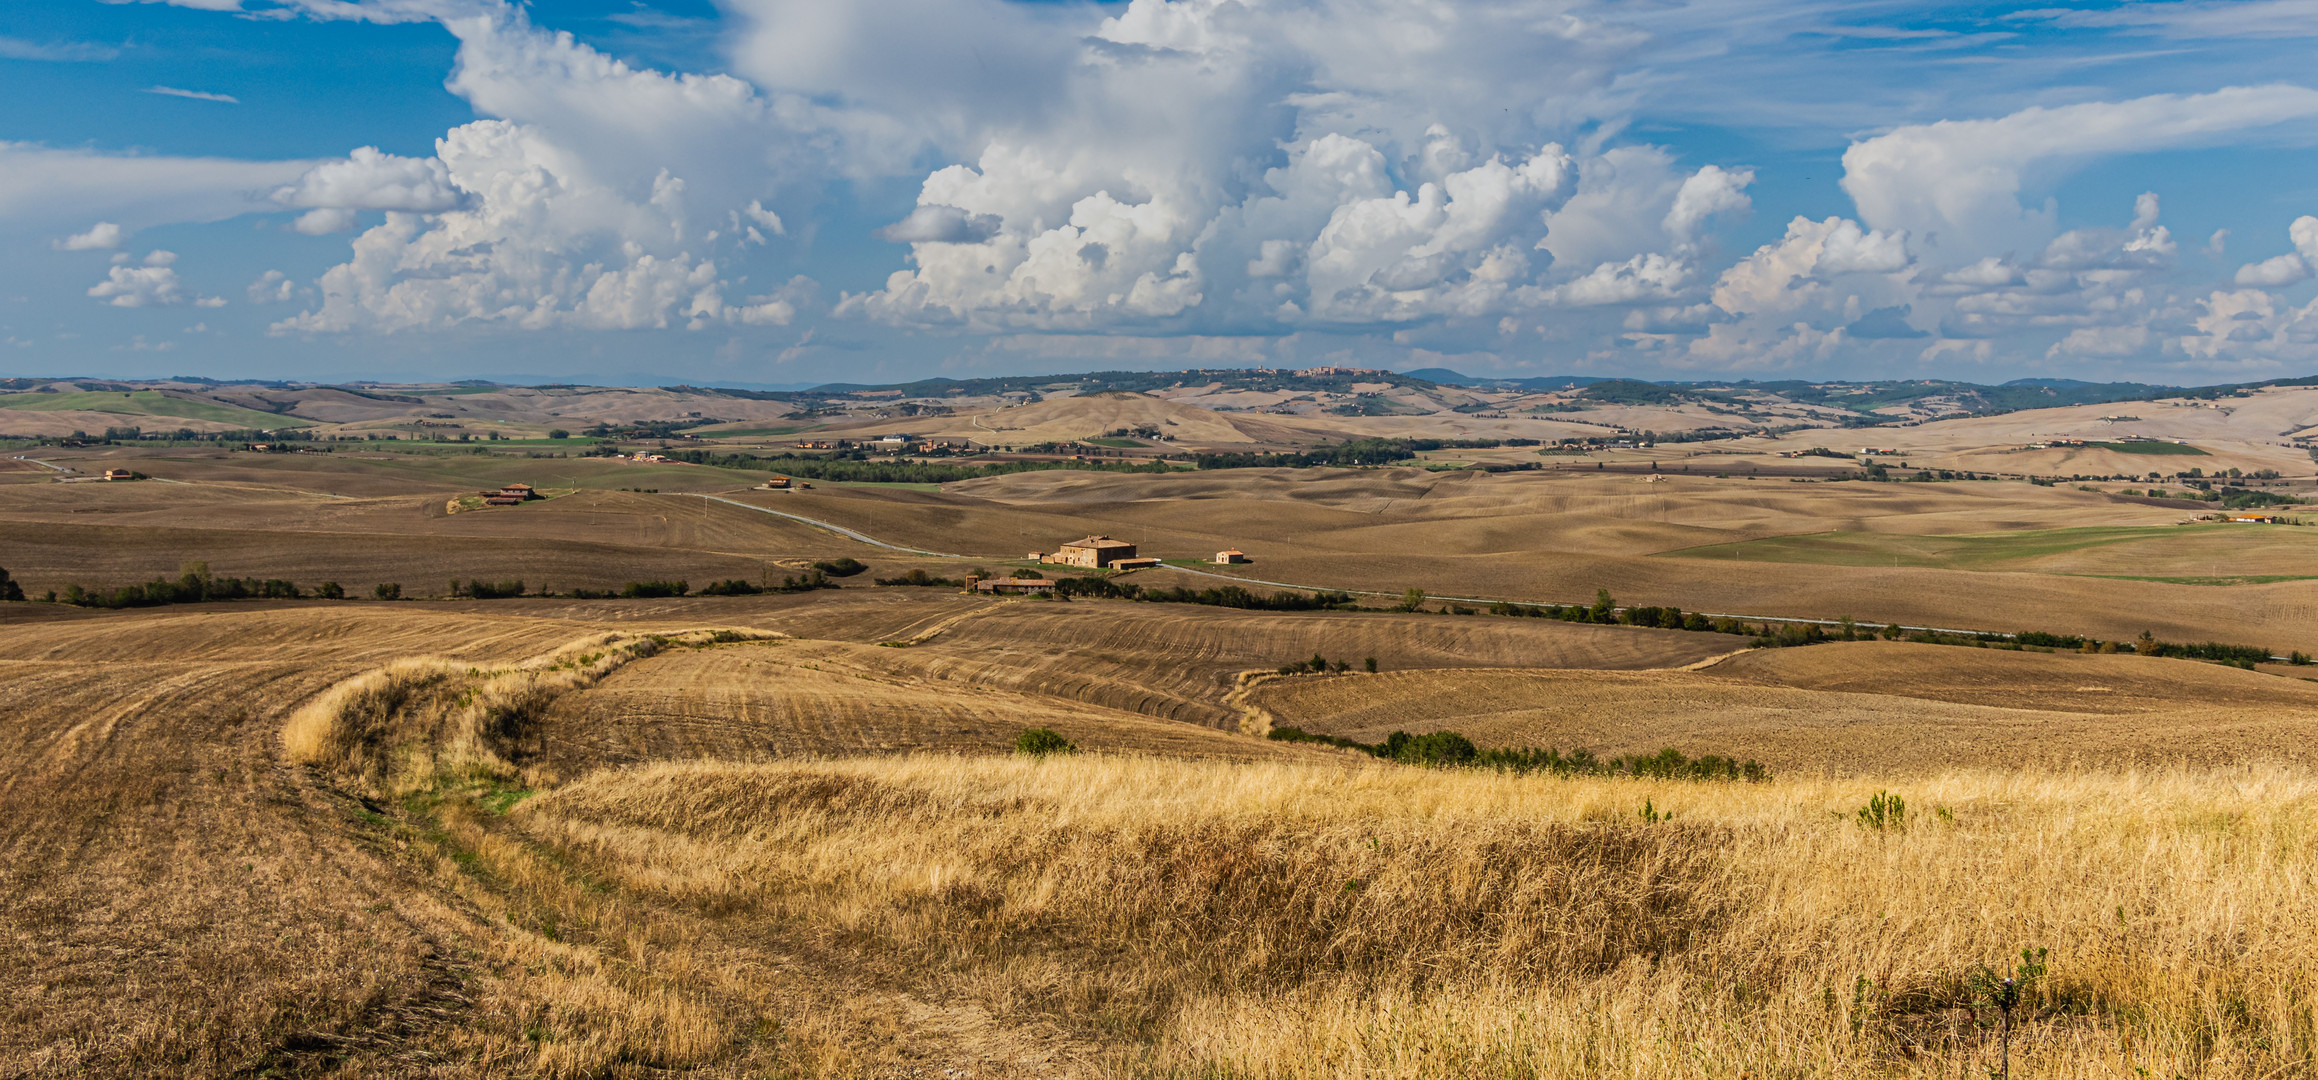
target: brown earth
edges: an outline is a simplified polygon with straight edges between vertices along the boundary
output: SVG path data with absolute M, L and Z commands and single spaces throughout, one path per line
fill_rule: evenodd
M 1778 773 L 1902 776 L 1966 767 L 2163 768 L 2265 761 L 2318 763 L 2318 684 L 2196 662 L 2114 655 L 2041 654 L 1902 643 L 1864 642 L 1745 652 L 1692 672 L 1438 671 L 1269 679 L 1247 696 L 1275 724 L 1376 743 L 1393 731 L 1457 730 L 1484 747 L 1589 748 L 1605 756 L 1653 753 L 1662 748 L 1758 759 Z

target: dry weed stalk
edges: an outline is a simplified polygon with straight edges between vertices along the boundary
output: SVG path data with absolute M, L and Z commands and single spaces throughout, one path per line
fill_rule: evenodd
M 970 990 L 994 1006 L 1111 1030 L 1144 1048 L 1125 1066 L 1154 1074 L 1300 1077 L 1946 1075 L 1999 1063 L 1968 982 L 1972 970 L 2034 944 L 2052 950 L 2047 1008 L 2018 1020 L 2011 1066 L 2020 1077 L 2300 1075 L 2318 1058 L 2317 778 L 2289 770 L 2151 773 L 1955 772 L 1910 782 L 1909 797 L 1947 810 L 1904 832 L 1859 829 L 1851 812 L 1876 789 L 1869 781 L 1810 780 L 1761 785 L 1515 778 L 1372 766 L 1242 765 L 1093 756 L 1045 761 L 904 759 L 762 765 L 668 764 L 594 775 L 522 806 L 513 817 L 545 842 L 577 852 L 626 885 L 734 917 L 795 919 L 845 947 L 878 950 Z M 1644 801 L 1680 812 L 1673 823 L 1638 820 Z

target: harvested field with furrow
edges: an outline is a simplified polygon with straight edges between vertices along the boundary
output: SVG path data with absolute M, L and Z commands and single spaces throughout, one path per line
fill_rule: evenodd
M 1393 731 L 1457 731 L 1483 747 L 1585 748 L 1604 755 L 1651 753 L 1663 748 L 1760 760 L 1777 773 L 1902 776 L 1962 767 L 2156 768 L 2260 761 L 2318 764 L 2318 685 L 2188 661 L 2132 657 L 1998 653 L 1952 647 L 1861 642 L 1746 653 L 1698 672 L 1636 672 L 1437 670 L 1272 679 L 1250 691 L 1248 702 L 1270 714 L 1273 724 L 1376 743 Z M 2027 685 L 2016 698 L 1993 684 L 2009 677 Z
M 936 485 L 959 458 L 845 454 L 806 490 L 754 489 L 766 472 L 586 456 L 591 439 L 404 443 L 319 442 L 272 454 L 110 439 L 0 466 L 0 563 L 36 603 L 0 602 L 0 1079 L 191 1077 L 871 1080 L 1260 1077 L 1276 1080 L 1943 1078 L 2005 1071 L 1988 979 L 2019 976 L 2009 1069 L 2024 1080 L 2309 1078 L 2314 1063 L 2310 846 L 2318 826 L 2318 687 L 2307 657 L 2206 649 L 2240 668 L 2137 654 L 2139 637 L 2318 652 L 2318 540 L 2289 525 L 2176 524 L 2207 503 L 2017 480 L 1867 483 L 1852 460 L 1766 459 L 1831 432 L 1604 451 L 1442 447 L 1382 467 L 1020 472 Z M 1016 422 L 1061 439 L 1147 422 L 1185 441 L 1110 435 L 1088 458 L 1215 446 L 1281 448 L 1310 434 L 1600 431 L 1537 416 L 1265 416 L 1061 393 L 1012 409 L 991 398 L 909 416 L 913 432 Z M 1639 607 L 2093 636 L 2089 652 L 1937 644 L 1661 629 Z M 1091 577 L 1025 554 L 1098 532 L 1169 562 L 1108 579 L 1167 599 L 1079 582 L 1068 600 L 967 594 L 970 571 Z M 2029 461 L 2029 451 L 1939 441 L 2028 431 L 2027 413 L 1907 427 L 1927 460 Z M 868 433 L 899 417 L 746 398 L 740 424 Z M 250 387 L 204 391 L 391 419 L 401 395 Z M 1760 762 L 1760 768 L 1595 772 L 1599 759 L 1666 750 Z M 1488 614 L 1493 599 L 1591 604 L 1601 588 L 1627 610 L 1582 622 Z M 1456 739 L 1401 739 L 1382 752 L 1263 735 L 1287 726 L 1375 745 L 1398 731 L 1586 756 L 1486 755 Z M 2198 456 L 2208 469 L 2298 456 L 2278 427 Z M 717 416 L 712 394 L 637 390 L 635 416 Z M 445 500 L 521 479 L 555 498 L 451 514 Z M 295 581 L 299 592 L 231 583 L 113 591 L 205 563 L 212 575 Z M 2233 426 L 2218 410 L 2149 403 L 2152 421 L 2204 439 Z M 785 454 L 788 430 L 647 445 Z M 502 392 L 463 386 L 417 407 L 469 416 Z M 524 392 L 531 427 L 567 424 L 561 390 Z M 452 580 L 525 581 L 523 596 L 449 599 Z M 2317 390 L 2232 405 L 2284 425 Z M 1690 424 L 1718 415 L 1686 406 L 1601 413 Z M 1275 408 L 1291 395 L 1234 392 L 1241 407 Z M 82 483 L 119 466 L 154 480 Z

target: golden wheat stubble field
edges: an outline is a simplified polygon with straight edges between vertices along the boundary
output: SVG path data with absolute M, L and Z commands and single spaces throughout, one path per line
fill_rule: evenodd
M 2312 785 L 2298 767 L 2165 755 L 2111 741 L 2058 768 L 2032 762 L 2046 734 L 1981 704 L 2011 686 L 2052 715 L 2098 678 L 2116 698 L 2103 724 L 2227 695 L 2290 740 L 2309 711 L 2298 682 L 2178 662 L 1875 644 L 1746 653 L 1703 669 L 1745 692 L 1784 691 L 1787 712 L 1836 717 L 1810 737 L 1824 756 L 1870 763 L 1823 780 L 1806 763 L 1769 786 L 1529 778 L 1407 769 L 1166 718 L 1196 700 L 1205 719 L 1334 703 L 1402 711 L 1413 728 L 1536 681 L 1708 751 L 1776 752 L 1676 671 L 1717 635 L 1419 615 L 1277 615 L 1081 601 L 1070 605 L 861 594 L 654 603 L 383 604 L 49 615 L 0 627 L 0 682 L 11 721 L 7 805 L 9 1074 L 647 1075 L 667 1072 L 904 1075 L 967 1066 L 982 1075 L 1949 1075 L 1996 1060 L 1965 978 L 2021 946 L 2052 950 L 2014 1062 L 2024 1075 L 2287 1075 L 2307 1054 Z M 1437 670 L 1239 680 L 1231 670 L 1285 643 L 1349 652 L 1400 639 Z M 1095 752 L 1078 760 L 1002 761 L 1013 729 L 1050 722 Z M 1897 758 L 1887 745 L 1912 715 L 2000 750 L 1986 769 L 1918 738 Z M 1864 829 L 1850 813 L 1885 784 L 1902 784 L 1916 815 L 1904 827 Z M 1622 672 L 1477 667 L 1520 656 L 1628 667 Z M 1676 687 L 1653 714 L 1616 690 L 1639 679 Z M 806 634 L 846 625 L 906 636 L 902 647 Z M 1551 732 L 1472 727 L 1485 744 Z
M 1725 655 L 1742 638 L 1477 616 L 1247 612 L 1177 605 L 980 600 L 935 590 L 854 588 L 792 597 L 239 605 L 106 613 L 21 604 L 0 608 L 0 710 L 5 730 L 0 1075 L 825 1075 L 1722 1076 L 1976 1075 L 2004 1053 L 1971 975 L 2031 947 L 2050 950 L 2019 1020 L 2012 1066 L 2025 1076 L 2296 1076 L 2312 1068 L 2313 862 L 2307 683 L 2177 661 L 1861 643 Z M 1723 485 L 1650 504 L 1609 480 L 1552 478 L 1534 486 L 1415 471 L 1215 478 L 1002 478 L 943 493 L 840 489 L 768 504 L 942 549 L 1103 530 L 1193 548 L 1277 530 L 1250 573 L 1425 574 L 1461 542 L 1475 583 L 1529 545 L 1531 565 L 1666 566 L 1637 553 L 1822 526 L 1958 531 L 1978 506 L 1995 525 L 2042 528 L 2093 512 L 2118 525 L 2150 509 L 2043 490 L 1933 487 L 1908 508 L 1863 485 Z M 51 548 L 68 575 L 107 565 L 109 539 L 145 535 L 158 574 L 173 546 L 209 542 L 261 575 L 270 553 L 333 551 L 342 565 L 472 549 L 523 562 L 580 533 L 603 581 L 652 559 L 788 563 L 847 552 L 880 566 L 932 565 L 747 511 L 630 492 L 492 517 L 430 514 L 417 497 L 361 505 L 198 477 L 183 485 L 73 485 L 11 526 L 38 538 L 95 508 L 121 531 Z M 1362 737 L 1449 727 L 1495 744 L 1724 753 L 1773 763 L 1770 785 L 1528 777 L 1417 769 L 1241 733 L 1290 722 Z M 1033 722 L 1059 729 L 1088 752 L 1041 762 L 1008 758 L 1012 733 Z M 1315 652 L 1385 675 L 1266 676 Z M 2167 625 L 2197 626 L 2201 609 L 2134 581 Z M 1910 810 L 1870 828 L 1855 812 L 1888 787 Z M 1918 568 L 1917 584 L 2051 577 Z M 1827 567 L 1741 564 L 1785 574 L 1791 598 Z

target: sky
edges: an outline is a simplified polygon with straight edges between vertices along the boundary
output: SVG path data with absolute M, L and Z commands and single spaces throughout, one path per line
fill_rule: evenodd
M 2172 0 L 2030 4 L 1788 0 L 878 0 L 43 0 L 0 7 L 0 375 L 801 385 L 1109 369 L 1323 365 L 1676 379 L 2060 378 L 2201 384 L 2318 374 L 2318 0 Z

